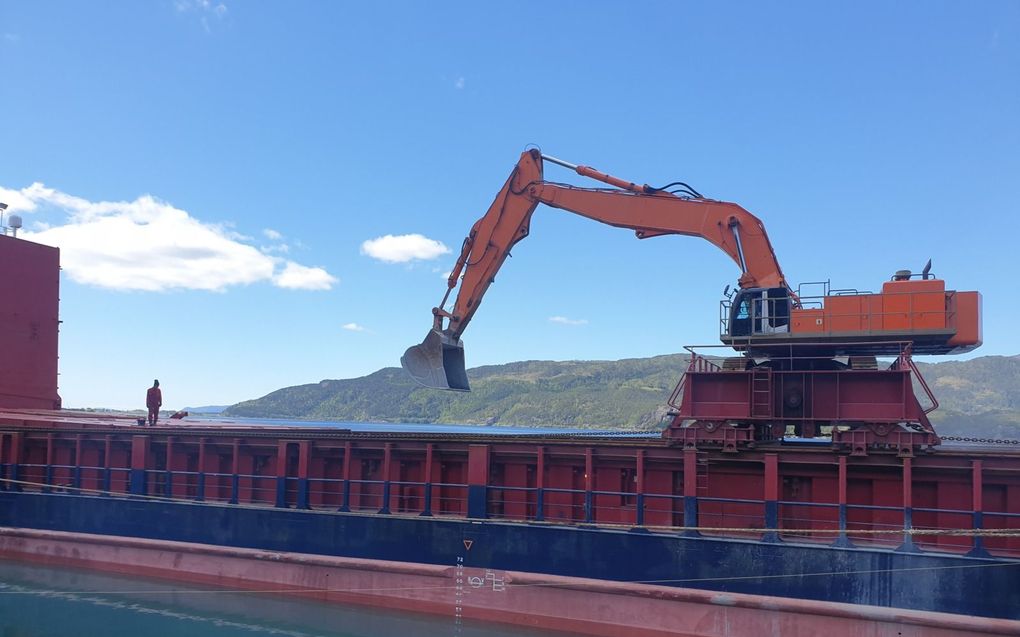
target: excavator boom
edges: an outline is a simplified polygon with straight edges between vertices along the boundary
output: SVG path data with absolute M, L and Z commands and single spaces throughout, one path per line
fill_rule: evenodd
M 670 234 L 700 237 L 710 241 L 731 257 L 742 271 L 737 285 L 742 288 L 780 288 L 789 289 L 761 221 L 738 205 L 704 198 L 687 186 L 684 196 L 617 178 L 585 166 L 579 166 L 529 150 L 524 153 L 486 213 L 475 223 L 463 243 L 461 253 L 449 277 L 446 294 L 439 306 L 433 309 L 434 325 L 423 342 L 408 349 L 401 359 L 402 366 L 419 382 L 429 387 L 469 391 L 461 336 L 513 246 L 529 234 L 531 216 L 539 204 L 562 209 L 612 226 L 630 229 L 641 239 Z M 583 176 L 605 183 L 613 188 L 583 188 L 545 181 L 543 175 L 543 161 L 564 166 Z M 452 311 L 443 309 L 459 282 L 460 287 Z

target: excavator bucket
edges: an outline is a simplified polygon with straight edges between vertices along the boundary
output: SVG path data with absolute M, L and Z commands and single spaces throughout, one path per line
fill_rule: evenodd
M 466 373 L 463 344 L 459 339 L 454 339 L 433 328 L 427 335 L 421 344 L 408 348 L 401 358 L 401 365 L 418 383 L 431 388 L 461 391 L 470 391 Z

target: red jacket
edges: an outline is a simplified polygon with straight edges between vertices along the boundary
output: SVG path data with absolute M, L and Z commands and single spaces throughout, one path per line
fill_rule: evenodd
M 161 391 L 158 387 L 152 387 L 147 390 L 146 402 L 147 408 L 160 408 L 162 403 Z

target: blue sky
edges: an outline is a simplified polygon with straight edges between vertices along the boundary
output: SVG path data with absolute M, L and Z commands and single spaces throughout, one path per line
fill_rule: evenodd
M 62 246 L 60 391 L 67 406 L 139 407 L 153 377 L 161 379 L 167 408 L 237 402 L 289 385 L 362 375 L 397 363 L 404 349 L 425 336 L 455 254 L 473 221 L 484 212 L 526 145 L 639 182 L 686 181 L 711 198 L 737 202 L 764 220 L 787 277 L 795 282 L 831 279 L 835 286 L 876 290 L 897 268 L 919 269 L 928 257 L 951 288 L 983 291 L 985 344 L 976 354 L 1019 354 L 1014 265 L 1020 221 L 1020 6 L 1017 2 L 791 3 L 424 3 L 261 2 L 180 0 L 94 3 L 0 2 L 0 199 L 24 216 L 27 234 Z M 632 234 L 546 208 L 535 213 L 531 236 L 514 251 L 464 336 L 469 366 L 527 359 L 615 359 L 678 352 L 684 344 L 716 343 L 720 292 L 740 274 L 730 260 L 705 241 L 675 236 L 636 241 Z M 547 167 L 548 178 L 582 183 L 561 168 Z M 388 235 L 420 239 L 366 244 Z

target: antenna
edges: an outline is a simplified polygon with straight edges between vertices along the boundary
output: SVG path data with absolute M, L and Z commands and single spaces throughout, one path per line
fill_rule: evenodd
M 9 218 L 9 224 L 13 231 L 13 237 L 16 238 L 18 229 L 22 228 L 22 219 L 19 215 L 15 215 L 11 214 Z
M 0 202 L 0 232 L 6 237 L 6 227 L 3 223 L 3 215 L 4 211 L 9 207 L 5 202 Z

